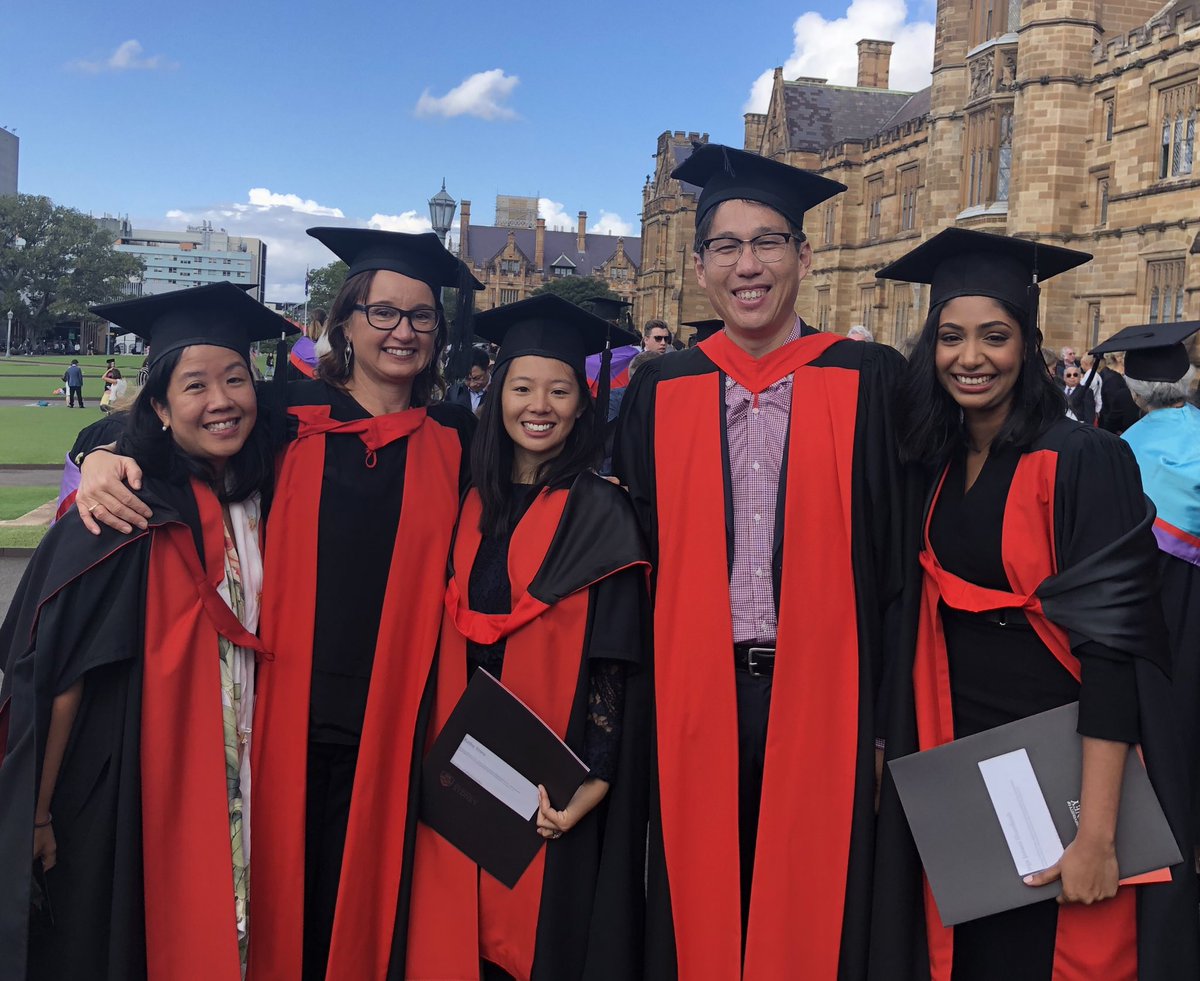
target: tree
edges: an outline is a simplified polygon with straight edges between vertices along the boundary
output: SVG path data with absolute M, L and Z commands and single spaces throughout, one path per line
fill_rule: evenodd
M 74 209 L 56 205 L 44 195 L 0 196 L 0 310 L 12 310 L 32 338 L 44 336 L 59 319 L 87 316 L 89 306 L 121 299 L 130 281 L 139 278 L 144 268 L 138 257 L 115 251 L 110 234 L 102 230 L 94 219 Z
M 337 260 L 325 266 L 310 271 L 308 275 L 309 292 L 308 301 L 310 310 L 316 308 L 324 309 L 328 314 L 336 296 L 346 279 L 349 266 L 343 261 Z
M 567 276 L 552 278 L 549 282 L 534 291 L 532 295 L 551 293 L 582 306 L 584 300 L 594 297 L 604 297 L 616 300 L 622 299 L 610 291 L 606 283 L 594 277 L 584 277 Z

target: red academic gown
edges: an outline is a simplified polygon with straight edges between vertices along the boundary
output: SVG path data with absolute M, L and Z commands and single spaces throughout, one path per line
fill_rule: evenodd
M 481 958 L 498 965 L 519 981 L 569 981 L 573 978 L 637 977 L 644 861 L 645 808 L 644 803 L 645 707 L 643 679 L 632 662 L 627 673 L 616 778 L 605 800 L 566 835 L 542 848 L 513 890 L 501 885 L 425 824 L 418 828 L 406 978 L 416 981 L 478 981 Z M 443 726 L 467 685 L 467 640 L 483 645 L 504 641 L 502 682 L 578 752 L 582 752 L 592 658 L 635 659 L 640 648 L 639 604 L 607 605 L 629 621 L 606 635 L 628 637 L 628 649 L 607 651 L 594 641 L 600 589 L 621 572 L 647 566 L 644 546 L 625 493 L 592 473 L 582 473 L 569 486 L 540 491 L 513 531 L 507 554 L 512 601 L 510 614 L 483 614 L 470 609 L 468 583 L 481 542 L 479 496 L 472 490 L 465 499 L 455 541 L 441 640 L 433 733 Z
M 614 469 L 628 486 L 651 543 L 656 576 L 654 651 L 657 725 L 656 792 L 651 813 L 647 974 L 686 981 L 766 981 L 789 976 L 829 981 L 863 976 L 869 920 L 877 699 L 904 591 L 906 492 L 890 426 L 888 399 L 901 362 L 895 352 L 874 344 L 844 343 L 806 328 L 803 336 L 758 362 L 749 358 L 720 333 L 692 349 L 649 362 L 634 378 L 621 410 Z M 755 393 L 789 373 L 794 374 L 790 429 L 779 493 L 773 573 L 779 629 L 746 936 L 742 936 L 738 812 L 738 735 L 729 581 L 733 542 L 723 392 L 727 373 Z
M 954 739 L 957 719 L 974 731 L 979 710 L 957 705 L 956 693 L 975 683 L 981 668 L 962 659 L 956 673 L 944 617 L 1017 609 L 1035 633 L 1028 641 L 1043 660 L 1030 668 L 1041 682 L 988 700 L 1013 719 L 1081 698 L 1080 731 L 1106 738 L 1105 701 L 1089 694 L 1124 663 L 1148 771 L 1185 852 L 1182 816 L 1187 812 L 1167 694 L 1166 655 L 1152 532 L 1153 508 L 1142 494 L 1136 466 L 1127 448 L 1108 434 L 1064 419 L 1051 426 L 1027 452 L 996 451 L 971 491 L 1001 493 L 1000 552 L 1005 583 L 984 587 L 946 570 L 933 548 L 928 533 L 939 495 L 948 493 L 943 472 L 927 510 L 921 564 L 925 574 L 912 672 L 899 672 L 889 711 L 888 759 Z M 1168 883 L 1123 887 L 1113 900 L 1092 906 L 1042 907 L 1052 917 L 1045 955 L 1021 970 L 1033 980 L 1088 981 L 1095 978 L 1153 981 L 1196 976 L 1199 969 L 1194 873 L 1178 865 Z M 922 886 L 918 861 L 890 777 L 884 783 L 880 809 L 875 931 L 872 941 L 872 977 L 942 981 L 1003 969 L 1008 952 L 999 925 L 986 927 L 994 953 L 991 967 L 973 950 L 970 971 L 955 960 L 955 930 L 942 927 L 930 894 Z M 989 475 L 1011 465 L 1010 485 L 989 489 Z M 1010 938 L 1013 944 L 1029 946 L 1027 934 Z M 1091 689 L 1078 685 L 1096 671 Z M 948 472 L 961 481 L 961 467 Z M 1011 720 L 997 717 L 983 726 Z M 1038 916 L 1032 907 L 1020 917 Z
M 260 641 L 245 630 L 215 590 L 224 577 L 224 542 L 220 503 L 206 487 L 148 479 L 140 495 L 155 511 L 150 530 L 130 536 L 88 534 L 76 514 L 69 514 L 51 529 L 31 561 L 0 634 L 6 672 L 0 697 L 0 951 L 0 976 L 4 981 L 149 978 L 153 981 L 240 981 L 231 871 L 232 866 L 219 677 L 218 635 L 262 653 Z M 69 741 L 51 805 L 59 862 L 44 878 L 50 906 L 39 900 L 30 923 L 32 822 L 53 699 L 83 678 L 83 698 Z M 255 815 L 255 828 L 271 833 Z

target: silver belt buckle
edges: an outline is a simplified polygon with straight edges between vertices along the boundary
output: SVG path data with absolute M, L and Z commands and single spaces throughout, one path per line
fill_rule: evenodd
M 756 657 L 761 656 L 770 658 L 770 663 L 772 667 L 776 652 L 776 648 L 772 647 L 763 647 L 753 646 L 748 648 L 747 653 L 747 669 L 749 674 L 754 677 L 764 676 L 766 674 L 758 671 L 759 663 Z

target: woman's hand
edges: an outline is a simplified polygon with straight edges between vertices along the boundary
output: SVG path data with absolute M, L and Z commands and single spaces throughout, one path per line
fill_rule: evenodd
M 133 494 L 130 488 L 141 489 L 143 472 L 132 458 L 109 452 L 92 452 L 85 457 L 81 465 L 81 481 L 76 496 L 76 507 L 84 525 L 92 534 L 99 535 L 101 523 L 124 534 L 129 534 L 135 526 L 142 530 L 146 530 L 152 510 Z
M 552 809 L 545 787 L 539 784 L 539 810 L 537 824 L 539 834 L 548 839 L 557 839 L 572 828 L 604 799 L 609 789 L 609 782 L 597 779 L 588 779 L 579 787 L 566 807 L 561 810 Z
M 36 862 L 40 858 L 44 872 L 53 868 L 56 863 L 57 849 L 53 826 L 48 816 L 44 818 L 35 818 L 35 825 L 44 825 L 40 827 L 35 826 L 33 844 L 33 858 Z
M 1115 848 L 1111 843 L 1091 842 L 1078 836 L 1067 848 L 1059 862 L 1045 871 L 1025 877 L 1025 884 L 1039 886 L 1062 878 L 1062 893 L 1058 899 L 1059 904 L 1078 903 L 1087 905 L 1111 898 L 1117 893 L 1119 874 Z

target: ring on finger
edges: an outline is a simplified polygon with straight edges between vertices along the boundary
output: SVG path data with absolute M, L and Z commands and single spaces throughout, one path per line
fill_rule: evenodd
M 86 509 L 90 514 L 101 505 L 97 502 L 92 505 Z

